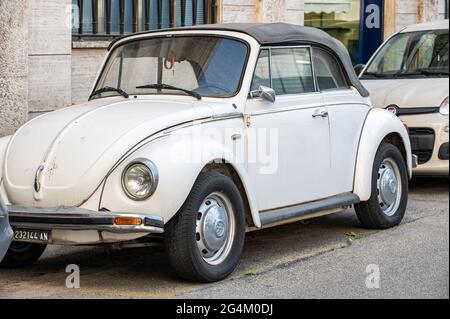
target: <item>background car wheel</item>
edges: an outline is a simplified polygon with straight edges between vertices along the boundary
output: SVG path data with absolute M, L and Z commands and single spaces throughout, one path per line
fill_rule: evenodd
M 17 242 L 13 242 L 7 252 L 4 258 L 0 263 L 0 268 L 16 268 L 28 266 L 32 264 L 38 260 L 46 249 L 46 245 L 40 244 L 27 243 Z
M 368 201 L 357 204 L 355 208 L 358 218 L 364 227 L 374 229 L 386 229 L 399 225 L 405 215 L 408 198 L 408 176 L 406 164 L 401 153 L 398 148 L 391 144 L 383 143 L 378 150 L 374 161 L 372 179 L 372 192 L 371 197 Z
M 243 200 L 239 191 L 231 179 L 219 173 L 209 172 L 200 174 L 188 198 L 176 216 L 166 225 L 165 234 L 165 243 L 167 252 L 172 265 L 179 276 L 188 281 L 201 282 L 212 282 L 222 280 L 231 274 L 237 266 L 242 253 L 244 243 L 246 226 Z

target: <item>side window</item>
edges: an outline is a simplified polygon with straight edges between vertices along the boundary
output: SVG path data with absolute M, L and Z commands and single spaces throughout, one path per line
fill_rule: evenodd
M 269 58 L 269 50 L 262 50 L 259 56 L 254 75 L 251 87 L 251 91 L 256 91 L 258 90 L 260 86 L 264 86 L 269 87 L 271 86 L 270 81 L 270 76 L 269 65 L 270 67 Z
M 272 49 L 272 76 L 273 88 L 278 95 L 307 93 L 315 91 L 315 87 L 312 72 L 312 66 L 310 52 L 309 48 L 282 48 L 278 49 Z
M 337 89 L 341 89 L 348 88 L 349 86 L 346 80 L 339 63 L 331 54 L 324 50 L 316 48 L 313 49 L 315 72 L 319 89 L 319 90 L 323 91 Z

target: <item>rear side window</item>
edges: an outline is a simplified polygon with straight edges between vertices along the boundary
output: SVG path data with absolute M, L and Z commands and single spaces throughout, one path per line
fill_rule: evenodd
M 278 49 L 272 49 L 272 78 L 273 88 L 277 95 L 296 94 L 315 92 L 314 78 L 312 72 L 312 66 L 310 52 L 309 48 L 282 48 Z
M 318 87 L 320 91 L 323 91 L 339 89 L 347 89 L 349 86 L 338 62 L 335 57 L 328 52 L 322 49 L 314 48 L 313 51 L 315 72 L 317 80 Z

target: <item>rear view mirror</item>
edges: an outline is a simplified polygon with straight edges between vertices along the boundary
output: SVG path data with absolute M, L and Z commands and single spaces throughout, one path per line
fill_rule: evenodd
M 257 97 L 261 97 L 261 98 L 270 102 L 273 103 L 276 101 L 276 92 L 271 88 L 264 86 L 260 86 L 258 90 L 257 91 L 253 91 L 250 93 L 250 97 L 254 98 Z

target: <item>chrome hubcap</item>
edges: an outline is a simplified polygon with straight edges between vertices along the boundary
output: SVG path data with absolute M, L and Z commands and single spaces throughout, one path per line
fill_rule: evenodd
M 235 229 L 234 216 L 234 212 L 231 203 L 226 195 L 220 192 L 216 192 L 211 194 L 205 199 L 200 207 L 197 215 L 196 230 L 196 238 L 197 246 L 202 257 L 206 262 L 212 265 L 220 264 L 228 255 L 231 249 Z
M 378 172 L 377 189 L 378 187 L 378 199 L 380 207 L 384 213 L 388 216 L 393 216 L 396 212 L 398 208 L 400 201 L 401 197 L 401 193 L 400 172 L 398 166 L 394 160 L 389 158 L 384 160 L 380 166 Z

